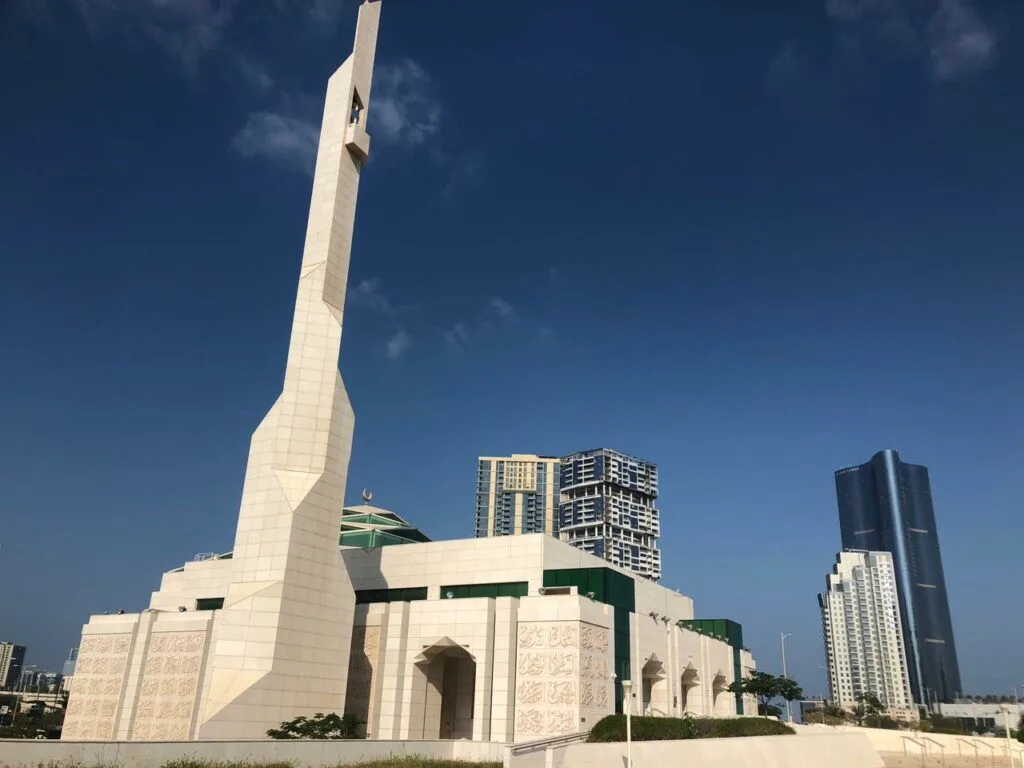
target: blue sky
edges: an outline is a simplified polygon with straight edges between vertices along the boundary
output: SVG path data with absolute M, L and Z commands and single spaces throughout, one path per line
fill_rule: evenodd
M 341 364 L 357 417 L 348 497 L 363 488 L 437 538 L 472 536 L 475 458 L 512 452 L 564 453 L 604 445 L 655 460 L 661 470 L 665 583 L 695 597 L 698 615 L 740 620 L 763 669 L 779 671 L 779 632 L 789 632 L 789 668 L 811 694 L 824 691 L 817 594 L 840 543 L 832 472 L 890 447 L 930 467 L 964 685 L 968 691 L 1002 693 L 1024 682 L 1018 602 L 1024 371 L 1020 348 L 1024 311 L 1024 103 L 1019 99 L 1024 8 L 1012 0 L 814 0 L 787 2 L 497 2 L 384 0 L 371 115 L 374 149 L 362 183 Z M 230 549 L 249 435 L 280 390 L 323 88 L 350 46 L 356 6 L 324 0 L 14 1 L 0 9 L 0 350 L 0 517 L 0 637 L 28 644 L 30 663 L 57 667 L 90 613 L 143 608 L 161 573 L 200 552 Z

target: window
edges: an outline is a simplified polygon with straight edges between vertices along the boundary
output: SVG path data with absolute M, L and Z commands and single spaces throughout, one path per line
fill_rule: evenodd
M 398 602 L 404 602 L 418 600 L 425 600 L 427 596 L 427 587 L 410 587 L 406 588 L 355 590 L 356 604 Z
M 523 597 L 528 595 L 528 582 L 512 582 L 440 586 L 440 593 L 442 598 L 446 598 L 450 592 L 452 599 L 490 597 Z
M 201 611 L 218 610 L 223 608 L 224 601 L 224 597 L 217 597 L 215 598 L 200 598 L 196 600 L 196 610 Z

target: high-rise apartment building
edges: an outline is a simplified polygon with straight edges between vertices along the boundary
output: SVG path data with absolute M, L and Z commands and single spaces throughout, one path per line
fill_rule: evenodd
M 475 532 L 476 537 L 511 535 L 530 533 L 544 533 L 557 536 L 558 531 L 559 477 L 560 460 L 556 457 L 548 457 L 529 454 L 514 454 L 508 457 L 480 457 L 478 461 Z
M 10 690 L 17 686 L 23 669 L 26 647 L 8 642 L 0 642 L 0 687 Z
M 902 462 L 897 451 L 886 450 L 875 454 L 869 462 L 836 471 L 835 478 L 843 550 L 889 551 L 893 559 L 909 677 L 915 703 L 927 706 L 935 702 L 952 702 L 962 689 L 927 468 Z
M 654 464 L 608 449 L 597 449 L 576 453 L 561 460 L 561 499 L 559 510 L 558 531 L 561 539 L 587 552 L 655 581 L 661 577 L 661 559 L 657 544 L 660 528 L 659 510 L 654 506 L 658 495 L 658 470 Z
M 832 573 L 826 578 L 826 591 L 818 596 L 822 619 L 829 677 L 830 697 L 837 706 L 852 708 L 861 694 L 873 694 L 890 710 L 910 710 L 914 705 L 905 655 L 893 557 L 889 552 L 844 552 L 838 555 Z

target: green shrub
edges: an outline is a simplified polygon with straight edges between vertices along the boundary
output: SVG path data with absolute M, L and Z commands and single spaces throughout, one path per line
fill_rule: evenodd
M 687 718 L 638 717 L 632 717 L 632 740 L 637 741 L 680 740 L 700 738 L 723 738 L 794 734 L 793 730 L 784 724 L 774 720 L 762 718 L 695 719 Z M 594 725 L 588 738 L 589 742 L 623 742 L 626 737 L 626 718 L 622 713 L 605 717 Z

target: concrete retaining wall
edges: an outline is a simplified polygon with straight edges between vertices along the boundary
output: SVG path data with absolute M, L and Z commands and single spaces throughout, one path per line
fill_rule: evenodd
M 82 742 L 31 740 L 0 740 L 0 768 L 35 768 L 51 764 L 91 766 L 106 766 L 110 768 L 158 768 L 168 761 L 183 758 L 218 761 L 239 761 L 257 764 L 275 761 L 289 761 L 299 768 L 317 768 L 365 762 L 393 756 L 413 755 L 444 759 L 452 758 L 477 761 L 503 761 L 507 747 L 500 743 L 460 741 L 380 741 L 376 740 L 330 741 L 285 740 L 271 741 L 105 742 Z
M 972 744 L 977 744 L 979 758 L 983 761 L 990 760 L 992 754 L 1005 757 L 1007 753 L 1007 742 L 1005 738 L 966 736 L 883 729 L 861 728 L 853 726 L 830 726 L 808 725 L 798 727 L 798 734 L 818 736 L 824 733 L 840 734 L 847 733 L 864 734 L 878 752 L 890 754 L 903 753 L 920 755 L 923 750 L 928 754 L 937 756 L 944 753 L 948 757 L 960 755 L 969 756 L 973 759 L 975 754 Z M 1013 756 L 1024 750 L 1024 745 L 1012 739 L 1009 743 L 1010 756 Z M 925 751 L 920 745 L 914 742 L 919 742 L 925 744 Z
M 670 765 L 697 766 L 703 768 L 881 768 L 885 765 L 868 738 L 862 734 L 834 733 L 830 734 L 799 736 L 776 736 L 648 742 L 633 743 L 632 757 L 635 768 L 659 768 Z M 598 744 L 575 744 L 552 749 L 549 768 L 623 768 L 626 751 L 625 743 L 602 743 Z M 525 768 L 544 764 L 535 754 L 523 758 L 513 757 L 510 763 L 511 768 Z

